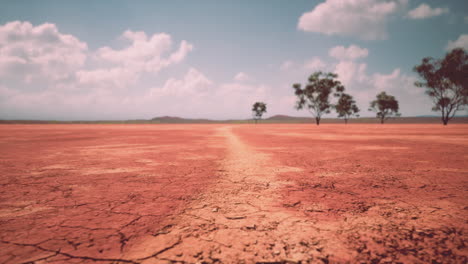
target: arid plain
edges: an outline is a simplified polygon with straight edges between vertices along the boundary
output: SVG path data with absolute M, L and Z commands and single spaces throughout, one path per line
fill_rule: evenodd
M 116 125 L 0 125 L 0 263 L 191 263 L 248 263 L 263 262 L 286 263 L 467 263 L 466 233 L 468 213 L 468 125 L 381 124 L 325 124 L 318 127 L 312 124 Z

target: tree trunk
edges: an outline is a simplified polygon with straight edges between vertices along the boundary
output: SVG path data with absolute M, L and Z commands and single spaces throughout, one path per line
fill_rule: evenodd
M 348 121 L 348 119 L 347 118 L 344 119 L 345 123 L 346 125 Z
M 450 113 L 446 113 L 446 110 L 445 112 L 443 108 L 442 113 L 442 119 L 441 117 L 444 126 L 445 126 L 449 123 L 447 122 L 451 119 L 449 117 Z
M 320 123 L 320 117 L 316 117 L 315 120 L 316 118 L 316 125 L 318 126 Z
M 258 120 L 257 119 L 253 119 L 255 120 L 255 123 L 256 125 Z
M 384 124 L 384 118 L 381 118 L 380 122 L 381 120 L 381 124 Z

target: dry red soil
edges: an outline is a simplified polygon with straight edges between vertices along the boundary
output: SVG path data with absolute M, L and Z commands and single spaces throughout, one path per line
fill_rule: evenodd
M 0 263 L 265 263 L 467 263 L 466 232 L 468 216 L 468 125 L 321 125 L 247 125 L 0 125 Z

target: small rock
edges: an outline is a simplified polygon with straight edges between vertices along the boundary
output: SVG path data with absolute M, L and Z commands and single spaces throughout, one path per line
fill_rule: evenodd
M 226 218 L 230 220 L 234 220 L 245 219 L 246 217 L 247 216 L 242 216 L 236 215 L 234 216 L 225 216 Z
M 282 204 L 286 207 L 294 207 L 300 204 L 301 202 L 302 201 L 297 201 L 293 203 Z
M 247 228 L 245 229 L 255 230 L 256 229 L 256 225 L 254 224 L 250 224 L 245 226 Z
M 320 208 L 309 207 L 304 211 L 309 212 L 323 212 L 325 211 Z
M 216 207 L 212 209 L 212 212 L 218 212 L 219 209 Z
M 279 250 L 275 250 L 273 253 L 273 254 L 278 255 L 282 254 L 281 253 Z

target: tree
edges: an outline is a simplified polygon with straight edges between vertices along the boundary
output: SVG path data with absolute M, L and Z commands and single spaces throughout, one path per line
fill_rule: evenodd
M 386 92 L 382 92 L 376 96 L 376 100 L 372 101 L 370 105 L 369 111 L 373 111 L 376 112 L 376 117 L 380 119 L 381 124 L 383 124 L 385 120 L 393 116 L 400 116 L 399 112 L 398 114 L 399 106 L 398 101 L 396 100 L 394 96 L 388 95 L 387 96 Z
M 315 117 L 317 126 L 319 125 L 323 114 L 330 113 L 330 109 L 332 106 L 329 96 L 332 94 L 336 97 L 340 96 L 344 89 L 344 87 L 339 80 L 337 80 L 338 75 L 333 73 L 324 73 L 319 71 L 314 73 L 308 78 L 308 82 L 303 89 L 299 83 L 293 84 L 293 88 L 295 89 L 295 95 L 299 98 L 295 107 L 299 110 L 305 108 Z
M 338 114 L 339 118 L 343 117 L 345 122 L 346 125 L 348 121 L 348 119 L 352 116 L 360 116 L 357 114 L 360 110 L 357 106 L 355 101 L 351 95 L 343 93 L 339 98 L 339 99 L 337 103 L 334 108 Z
M 430 57 L 423 58 L 421 64 L 414 67 L 414 71 L 419 74 L 423 81 L 418 81 L 414 84 L 419 87 L 426 87 L 426 92 L 433 100 L 434 104 L 433 111 L 440 111 L 443 124 L 447 125 L 448 121 L 453 118 L 458 110 L 462 110 L 468 103 L 468 54 L 462 48 L 457 48 L 448 53 L 443 59 L 434 59 Z
M 261 119 L 262 115 L 266 112 L 267 112 L 267 108 L 265 103 L 261 102 L 255 102 L 252 107 L 253 117 L 255 121 L 256 124 L 258 120 Z

